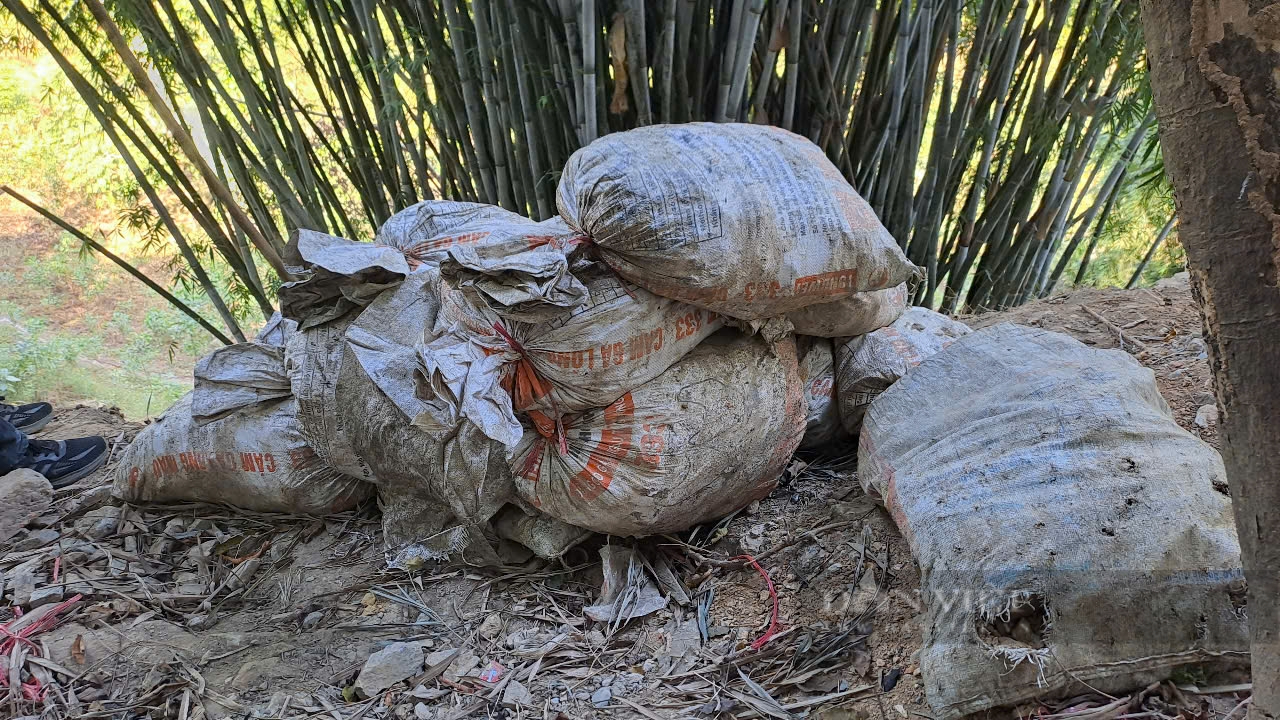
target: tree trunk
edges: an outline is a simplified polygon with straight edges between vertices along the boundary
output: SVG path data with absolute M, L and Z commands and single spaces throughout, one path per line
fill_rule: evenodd
M 1274 343 L 1280 335 L 1280 145 L 1280 88 L 1280 0 L 1233 2 L 1222 0 L 1142 0 L 1141 6 L 1166 169 L 1174 188 L 1182 239 L 1195 290 L 1201 301 L 1207 342 L 1222 425 L 1223 451 L 1248 585 L 1247 610 L 1251 628 L 1253 693 L 1250 717 L 1256 720 L 1280 719 L 1280 463 L 1280 429 L 1275 410 L 1280 391 L 1280 363 L 1275 362 Z

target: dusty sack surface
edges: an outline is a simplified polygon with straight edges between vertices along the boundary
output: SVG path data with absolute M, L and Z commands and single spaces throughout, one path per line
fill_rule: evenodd
M 850 439 L 841 424 L 835 386 L 835 359 L 832 341 L 826 338 L 799 337 L 796 342 L 799 355 L 799 369 L 808 410 L 805 433 L 800 449 L 813 449 L 822 448 L 835 442 Z
M 1123 692 L 1165 678 L 1178 665 L 1246 659 L 1248 646 L 1242 603 L 1240 562 L 1229 498 L 1219 490 L 1224 473 L 1218 453 L 1179 427 L 1157 389 L 1153 373 L 1123 352 L 1092 350 L 1065 335 L 1003 323 L 962 338 L 922 364 L 871 403 L 859 444 L 859 479 L 868 492 L 882 498 L 921 566 L 926 619 L 921 666 L 930 703 L 940 718 L 954 718 L 1036 697 L 1089 691 Z
M 744 320 L 769 319 L 813 304 L 836 301 L 856 292 L 893 288 L 917 272 L 869 207 L 819 149 L 804 138 L 777 128 L 743 124 L 692 123 L 679 125 L 656 125 L 606 136 L 575 152 L 564 167 L 556 199 L 561 216 L 598 246 L 602 258 L 623 276 L 656 293 Z
M 761 340 L 722 330 L 659 376 L 606 407 L 566 418 L 567 453 L 562 456 L 554 443 L 531 429 L 526 432 L 512 459 L 518 493 L 532 506 L 553 517 L 578 526 L 615 535 L 647 535 L 684 529 L 704 520 L 720 517 L 771 491 L 804 432 L 806 409 L 792 340 L 770 348 Z
M 233 502 L 238 506 L 253 510 L 306 514 L 323 514 L 351 509 L 370 492 L 367 484 L 330 468 L 306 441 L 297 420 L 297 402 L 291 398 L 239 409 L 217 420 L 198 425 L 192 418 L 192 394 L 186 395 L 161 418 L 143 430 L 127 450 L 115 476 L 114 495 L 128 502 L 158 502 L 201 501 L 213 503 Z
M 858 336 L 889 325 L 898 319 L 909 307 L 907 285 L 903 284 L 888 289 L 854 294 L 835 302 L 813 305 L 788 313 L 786 317 L 792 324 L 797 335 L 833 338 Z
M 845 431 L 851 435 L 857 435 L 868 406 L 880 393 L 903 377 L 927 358 L 949 346 L 953 341 L 969 332 L 966 325 L 936 312 L 920 307 L 912 307 L 890 325 L 865 335 L 836 342 L 836 383 L 840 416 Z

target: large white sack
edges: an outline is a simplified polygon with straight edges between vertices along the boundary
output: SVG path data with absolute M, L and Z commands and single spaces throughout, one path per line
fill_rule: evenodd
M 553 442 L 532 429 L 526 432 L 512 459 L 518 493 L 530 506 L 564 522 L 595 531 L 624 536 L 640 536 L 676 531 L 722 516 L 770 493 L 804 433 L 806 409 L 792 339 L 769 346 L 763 340 L 725 329 L 711 337 L 656 378 L 627 393 L 608 407 L 593 409 L 565 419 L 567 447 L 563 455 Z
M 851 438 L 841 425 L 836 394 L 833 344 L 829 338 L 796 337 L 800 378 L 803 385 L 807 408 L 806 429 L 800 445 L 800 449 L 816 449 Z
M 857 435 L 867 407 L 878 395 L 930 356 L 944 349 L 957 339 L 970 332 L 968 326 L 926 308 L 911 307 L 890 325 L 867 334 L 836 342 L 836 383 L 840 418 L 847 433 Z
M 889 325 L 898 319 L 909 306 L 907 285 L 904 283 L 889 289 L 854 294 L 835 302 L 813 305 L 788 313 L 786 317 L 791 323 L 797 335 L 831 338 L 851 337 L 865 334 Z
M 882 498 L 921 566 L 925 640 L 920 662 L 927 698 L 939 720 L 949 720 L 1034 698 L 1101 692 L 1121 695 L 1170 676 L 1176 666 L 1248 661 L 1248 643 L 1240 560 L 1230 500 L 1214 487 L 1226 482 L 1218 453 L 1176 425 L 1151 373 L 1123 351 L 1091 349 L 1066 335 L 1004 323 L 960 338 L 884 392 L 872 403 L 860 437 L 858 477 L 867 491 Z
M 310 514 L 322 514 L 351 508 L 370 493 L 371 487 L 329 466 L 304 437 L 285 364 L 285 345 L 296 335 L 296 324 L 275 314 L 253 341 L 218 348 L 199 360 L 194 370 L 194 389 L 138 435 L 127 451 L 116 473 L 114 493 L 128 502 L 168 502 L 187 501 L 224 503 L 254 510 Z
M 125 452 L 114 478 L 113 494 L 127 502 L 202 502 L 227 504 L 251 510 L 299 514 L 320 515 L 351 509 L 369 494 L 371 486 L 328 467 L 304 439 L 295 416 L 296 404 L 291 397 L 250 405 L 223 414 L 217 419 L 198 425 L 192 417 L 193 394 L 189 393 L 139 434 Z
M 546 437 L 557 436 L 557 419 L 566 414 L 609 405 L 628 391 L 655 378 L 722 326 L 724 320 L 714 313 L 651 293 L 621 279 L 603 263 L 578 261 L 573 272 L 585 287 L 587 299 L 575 308 L 532 304 L 524 300 L 528 293 L 515 292 L 501 297 L 472 281 L 447 278 L 440 283 L 441 306 L 435 336 L 423 351 L 423 362 L 435 392 L 437 414 L 471 420 L 490 437 L 514 448 L 524 431 L 515 413 L 527 414 Z M 460 273 L 453 259 L 444 270 Z
M 802 137 L 778 128 L 748 124 L 693 123 L 678 125 L 656 125 L 604 136 L 574 153 L 565 166 L 558 186 L 557 203 L 561 216 L 596 245 L 602 258 L 626 278 L 651 291 L 743 320 L 769 319 L 813 304 L 832 302 L 856 292 L 893 288 L 917 273 L 867 203 L 850 186 L 818 147 Z

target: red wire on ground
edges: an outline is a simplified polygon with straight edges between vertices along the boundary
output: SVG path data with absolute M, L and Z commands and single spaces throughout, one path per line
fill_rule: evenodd
M 78 594 L 56 605 L 44 616 L 15 632 L 10 631 L 9 627 L 23 616 L 19 616 L 0 626 L 0 657 L 8 657 L 12 654 L 14 647 L 21 644 L 27 646 L 31 652 L 38 653 L 38 647 L 31 637 L 51 629 L 57 625 L 62 614 L 82 599 L 82 595 Z M 28 701 L 37 702 L 42 700 L 46 690 L 34 676 L 31 681 L 21 685 L 23 695 Z M 8 687 L 8 673 L 0 674 L 0 687 Z
M 779 630 L 778 622 L 779 608 L 779 596 L 768 572 L 750 555 L 742 555 L 731 558 L 732 561 L 742 560 L 753 566 L 765 580 L 767 588 L 772 600 L 772 607 L 769 625 L 764 634 L 750 645 L 753 650 L 759 650 L 773 638 Z

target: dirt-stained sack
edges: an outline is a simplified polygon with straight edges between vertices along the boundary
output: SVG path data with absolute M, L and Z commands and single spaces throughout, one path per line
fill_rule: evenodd
M 115 473 L 113 493 L 126 502 L 201 502 L 229 504 L 249 510 L 319 515 L 351 509 L 370 494 L 371 486 L 328 467 L 304 439 L 296 418 L 296 402 L 290 397 L 240 407 L 208 422 L 198 423 L 192 417 L 193 392 L 188 394 L 139 434 L 126 451 Z
M 541 558 L 548 559 L 557 559 L 581 542 L 592 535 L 591 531 L 573 526 L 533 510 L 527 511 L 513 504 L 505 507 L 493 518 L 493 527 L 499 537 L 519 543 Z
M 799 361 L 798 365 L 808 410 L 805 433 L 800 445 L 800 449 L 817 449 L 850 439 L 841 424 L 836 396 L 834 354 L 832 340 L 825 338 L 798 336 L 796 340 Z
M 1123 351 L 1091 349 L 1066 335 L 1004 323 L 966 336 L 919 366 L 872 402 L 860 439 L 858 475 L 865 489 L 883 500 L 922 569 L 924 643 L 920 663 L 927 698 L 938 720 L 950 720 L 1031 699 L 1100 692 L 1121 695 L 1167 678 L 1180 666 L 1212 667 L 1223 662 L 1247 663 L 1249 647 L 1240 556 L 1230 499 L 1217 489 L 1227 481 L 1219 454 L 1176 424 L 1151 372 Z
M 302 330 L 331 321 L 368 304 L 384 290 L 395 285 L 411 270 L 399 249 L 368 243 L 364 243 L 309 230 L 295 230 L 285 251 L 285 260 L 294 279 L 280 286 L 279 293 L 282 316 L 297 322 Z
M 749 124 L 693 123 L 651 126 L 605 136 L 571 155 L 558 185 L 557 204 L 562 218 L 591 239 L 603 259 L 625 277 L 651 291 L 743 320 L 768 319 L 818 303 L 829 303 L 854 293 L 893 288 L 917 273 L 874 213 L 815 144 L 780 128 Z
M 835 302 L 813 305 L 786 314 L 796 334 L 828 338 L 841 338 L 862 335 L 890 325 L 900 317 L 909 305 L 907 285 L 904 283 L 889 289 L 855 294 Z
M 550 280 L 542 275 L 533 280 L 520 273 L 528 267 L 502 267 L 506 259 L 545 247 L 553 258 L 585 240 L 558 217 L 540 223 L 494 206 L 450 201 L 425 201 L 396 214 L 383 225 L 374 243 L 359 242 L 308 230 L 296 230 L 285 252 L 286 260 L 296 279 L 284 284 L 279 291 L 283 316 L 299 321 L 303 329 L 328 322 L 366 305 L 411 272 L 424 268 L 435 268 L 453 254 L 464 264 L 485 270 L 490 280 L 499 277 L 523 290 L 520 284 L 532 282 L 548 293 L 563 288 L 568 270 Z M 495 272 L 499 267 L 507 271 L 500 276 Z M 545 271 L 545 263 L 533 269 Z
M 515 224 L 536 222 L 494 205 L 446 200 L 429 200 L 420 202 L 394 214 L 379 228 L 374 244 L 397 248 L 414 269 L 423 264 L 436 265 L 447 256 L 448 249 L 488 241 L 494 223 L 504 227 Z
M 513 448 L 524 432 L 514 413 L 527 414 L 547 438 L 560 434 L 557 424 L 561 415 L 609 405 L 630 390 L 658 376 L 722 326 L 724 320 L 712 312 L 653 294 L 622 279 L 603 263 L 583 261 L 574 264 L 574 274 L 585 286 L 587 299 L 576 307 L 528 306 L 520 292 L 501 297 L 471 281 L 441 281 L 441 309 L 436 325 L 436 336 L 423 351 L 423 361 L 439 402 L 439 414 L 469 419 L 491 437 Z
M 377 484 L 383 512 L 384 540 L 396 565 L 407 568 L 450 557 L 475 564 L 494 565 L 500 562 L 486 536 L 488 520 L 511 498 L 513 486 L 503 447 L 483 435 L 470 423 L 435 422 L 430 428 L 413 424 L 414 419 L 430 415 L 432 409 L 419 397 L 420 347 L 427 328 L 434 323 L 439 306 L 435 290 L 439 272 L 422 267 L 372 303 L 344 329 L 325 335 L 321 327 L 307 334 L 308 347 L 291 344 L 290 367 L 295 396 L 309 408 L 304 425 L 332 464 Z
M 677 531 L 726 514 L 768 494 L 803 436 L 806 411 L 793 342 L 789 339 L 770 347 L 762 340 L 725 329 L 706 340 L 656 378 L 627 393 L 610 405 L 564 418 L 567 446 L 563 454 L 553 441 L 529 428 L 512 457 L 518 494 L 533 508 L 573 525 L 613 535 L 638 536 Z
M 958 338 L 970 333 L 970 328 L 939 313 L 920 307 L 912 307 L 900 316 L 893 324 L 862 336 L 836 342 L 836 379 L 839 413 L 846 433 L 857 435 L 868 405 L 882 392 L 927 358 L 947 347 Z

